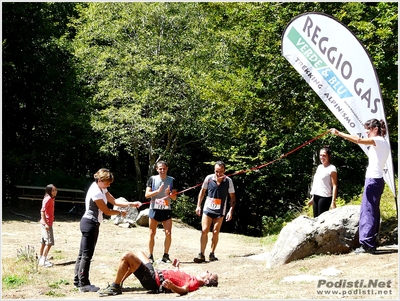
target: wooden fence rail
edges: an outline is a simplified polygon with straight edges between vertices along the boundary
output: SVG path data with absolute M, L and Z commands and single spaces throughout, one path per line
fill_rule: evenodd
M 85 204 L 85 191 L 76 189 L 72 189 L 58 188 L 57 186 L 57 195 L 55 201 L 58 202 L 81 203 Z M 18 198 L 22 200 L 43 200 L 45 192 L 45 187 L 34 186 L 15 185 L 18 190 Z

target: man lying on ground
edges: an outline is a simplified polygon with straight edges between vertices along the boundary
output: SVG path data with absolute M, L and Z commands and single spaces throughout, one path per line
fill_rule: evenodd
M 173 265 L 177 268 L 174 270 L 155 270 L 152 264 L 144 252 L 140 251 L 136 255 L 132 252 L 127 252 L 121 257 L 114 282 L 106 288 L 97 292 L 102 296 L 118 295 L 122 293 L 122 285 L 125 279 L 133 273 L 138 279 L 144 288 L 152 291 L 156 293 L 164 292 L 165 293 L 174 292 L 183 295 L 196 290 L 203 285 L 208 286 L 218 286 L 218 275 L 207 271 L 201 274 L 202 275 L 193 276 L 179 270 L 179 261 L 175 259 Z

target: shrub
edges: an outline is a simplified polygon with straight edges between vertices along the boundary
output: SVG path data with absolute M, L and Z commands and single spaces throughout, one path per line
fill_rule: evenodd
M 196 209 L 197 204 L 191 200 L 188 196 L 182 195 L 184 196 L 179 196 L 175 202 L 174 200 L 173 207 L 173 216 L 179 219 L 183 222 L 191 226 L 196 227 L 199 222 L 199 217 L 195 214 L 194 213 Z
M 21 261 L 25 263 L 26 263 L 28 272 L 37 272 L 38 270 L 38 256 L 35 250 L 34 246 L 28 245 L 23 248 L 17 249 L 17 259 L 20 263 Z

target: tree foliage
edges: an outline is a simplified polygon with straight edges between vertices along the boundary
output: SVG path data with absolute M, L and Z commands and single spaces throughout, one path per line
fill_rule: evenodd
M 2 103 L 3 113 L 3 186 L 3 200 L 9 200 L 10 193 L 15 184 L 24 184 L 39 185 L 39 179 L 47 181 L 46 185 L 54 180 L 54 171 L 58 171 L 65 184 L 76 185 L 82 181 L 75 181 L 80 176 L 84 176 L 96 161 L 90 157 L 97 147 L 95 140 L 86 140 L 91 134 L 89 119 L 89 111 L 78 83 L 75 79 L 75 66 L 66 41 L 62 42 L 61 37 L 65 34 L 68 17 L 73 16 L 75 4 L 71 3 L 3 3 L 3 39 L 2 43 L 3 65 L 3 99 Z

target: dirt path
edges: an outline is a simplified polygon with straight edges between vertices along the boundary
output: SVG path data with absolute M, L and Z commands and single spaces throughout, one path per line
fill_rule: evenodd
M 219 261 L 197 264 L 192 262 L 199 250 L 200 232 L 174 220 L 170 258 L 179 258 L 181 262 L 181 269 L 189 273 L 196 274 L 206 270 L 219 274 L 219 286 L 215 288 L 201 288 L 197 291 L 181 297 L 180 299 L 337 299 L 345 298 L 352 299 L 398 299 L 398 251 L 390 251 L 377 255 L 364 254 L 328 255 L 315 257 L 297 261 L 278 268 L 265 269 L 265 257 L 272 248 L 273 244 L 263 244 L 264 239 L 225 233 L 221 233 L 216 253 Z M 73 270 L 80 240 L 79 221 L 69 221 L 61 217 L 56 218 L 54 230 L 56 244 L 50 252 L 55 266 L 51 268 L 41 268 L 28 284 L 18 288 L 2 291 L 2 299 L 44 299 L 48 298 L 69 299 L 100 299 L 98 293 L 79 293 L 73 286 Z M 148 229 L 144 227 L 126 228 L 116 226 L 108 219 L 101 225 L 99 239 L 91 266 L 90 277 L 92 283 L 102 288 L 113 281 L 119 258 L 127 250 L 143 250 L 147 253 Z M 16 216 L 11 220 L 5 219 L 3 214 L 2 231 L 2 258 L 3 262 L 9 258 L 16 258 L 16 249 L 29 245 L 39 248 L 40 227 L 36 221 Z M 317 291 L 317 284 L 320 279 L 332 284 L 340 280 L 349 282 L 362 281 L 366 283 L 375 279 L 379 281 L 391 281 L 391 286 L 379 292 L 352 292 L 346 287 L 347 296 L 326 294 L 320 295 Z M 160 300 L 178 298 L 177 294 L 150 294 L 143 290 L 135 277 L 132 276 L 125 281 L 122 295 L 101 298 L 126 299 L 147 299 Z M 162 229 L 157 229 L 155 255 L 156 260 L 162 257 L 164 234 Z M 53 289 L 50 284 L 64 279 L 70 284 L 63 284 Z M 171 264 L 155 262 L 158 269 L 170 268 Z M 328 271 L 333 275 L 323 275 Z M 209 252 L 209 244 L 205 252 Z

